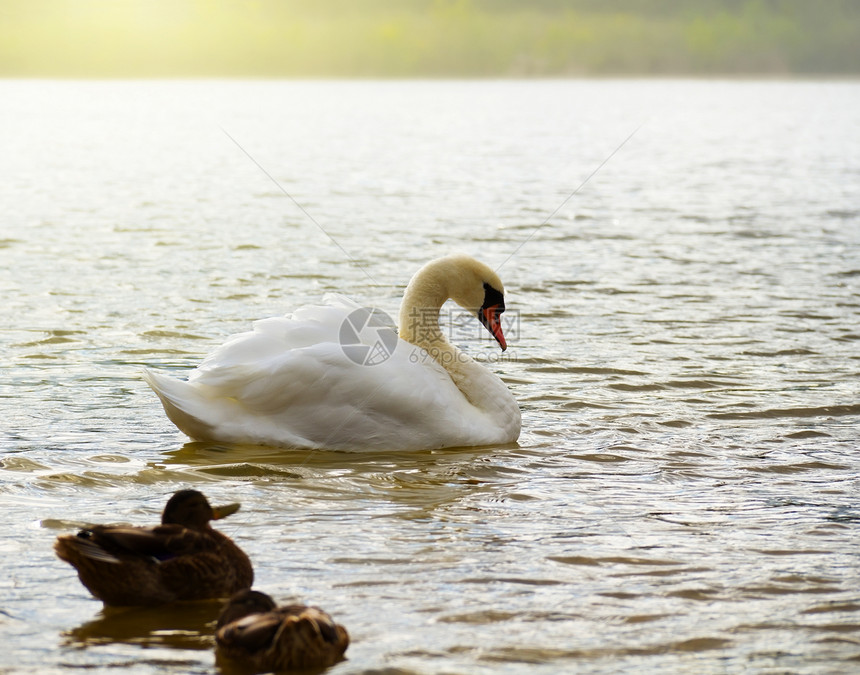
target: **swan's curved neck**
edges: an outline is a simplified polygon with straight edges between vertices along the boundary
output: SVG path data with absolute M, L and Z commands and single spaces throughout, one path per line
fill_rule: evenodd
M 440 311 L 444 303 L 454 294 L 459 305 L 466 307 L 473 306 L 477 315 L 486 290 L 478 278 L 464 274 L 462 260 L 444 258 L 429 263 L 412 278 L 404 293 L 399 316 L 399 334 L 402 339 L 425 350 L 449 375 L 452 381 L 466 399 L 489 423 L 490 427 L 496 429 L 501 442 L 509 442 L 518 436 L 520 428 L 520 412 L 516 401 L 500 378 L 449 343 L 439 326 Z M 495 278 L 495 286 L 501 291 L 501 283 Z M 492 273 L 488 268 L 483 275 L 488 276 Z M 463 288 L 472 288 L 472 295 Z
M 404 293 L 399 316 L 399 334 L 402 339 L 422 348 L 447 371 L 455 384 L 473 405 L 482 407 L 482 399 L 488 394 L 486 377 L 497 378 L 448 341 L 439 326 L 441 307 L 451 296 L 449 281 L 452 277 L 452 272 L 443 261 L 436 261 L 441 264 L 426 266 L 411 280 Z
M 439 327 L 439 319 L 441 308 L 450 296 L 444 275 L 434 268 L 424 268 L 411 280 L 404 293 L 399 315 L 399 333 L 401 338 L 430 352 L 434 348 L 453 347 L 446 339 Z

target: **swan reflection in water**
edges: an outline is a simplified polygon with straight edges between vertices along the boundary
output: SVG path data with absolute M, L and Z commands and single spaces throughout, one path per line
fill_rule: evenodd
M 147 469 L 153 474 L 163 475 L 166 467 L 177 467 L 177 473 L 207 480 L 252 480 L 281 493 L 286 489 L 296 490 L 296 497 L 304 499 L 310 495 L 343 502 L 347 515 L 353 516 L 357 499 L 404 507 L 403 517 L 425 516 L 482 492 L 494 490 L 499 483 L 512 480 L 507 468 L 494 461 L 501 455 L 509 457 L 520 448 L 516 443 L 476 448 L 451 448 L 429 451 L 408 451 L 348 453 L 335 451 L 286 449 L 271 447 L 194 441 L 162 454 L 162 462 Z

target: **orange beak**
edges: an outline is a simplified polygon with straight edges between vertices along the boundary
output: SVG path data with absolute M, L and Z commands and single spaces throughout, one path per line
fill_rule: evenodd
M 480 309 L 478 315 L 479 321 L 484 325 L 497 341 L 504 352 L 507 346 L 505 338 L 503 334 L 501 320 L 501 314 L 504 310 L 500 304 Z
M 213 507 L 213 519 L 217 520 L 228 516 L 238 511 L 240 507 L 240 503 L 233 503 L 215 507 Z

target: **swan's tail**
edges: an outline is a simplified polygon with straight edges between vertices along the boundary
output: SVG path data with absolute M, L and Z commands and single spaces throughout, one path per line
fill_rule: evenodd
M 158 396 L 168 417 L 180 430 L 193 439 L 198 440 L 212 440 L 213 427 L 193 411 L 197 409 L 205 410 L 205 406 L 201 406 L 200 394 L 192 384 L 166 375 L 160 374 L 145 368 L 142 373 L 144 379 Z

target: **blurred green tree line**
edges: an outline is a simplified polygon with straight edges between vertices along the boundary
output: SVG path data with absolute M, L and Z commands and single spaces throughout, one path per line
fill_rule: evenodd
M 860 0 L 0 0 L 0 76 L 97 77 L 458 77 L 653 75 L 854 75 L 860 72 Z

